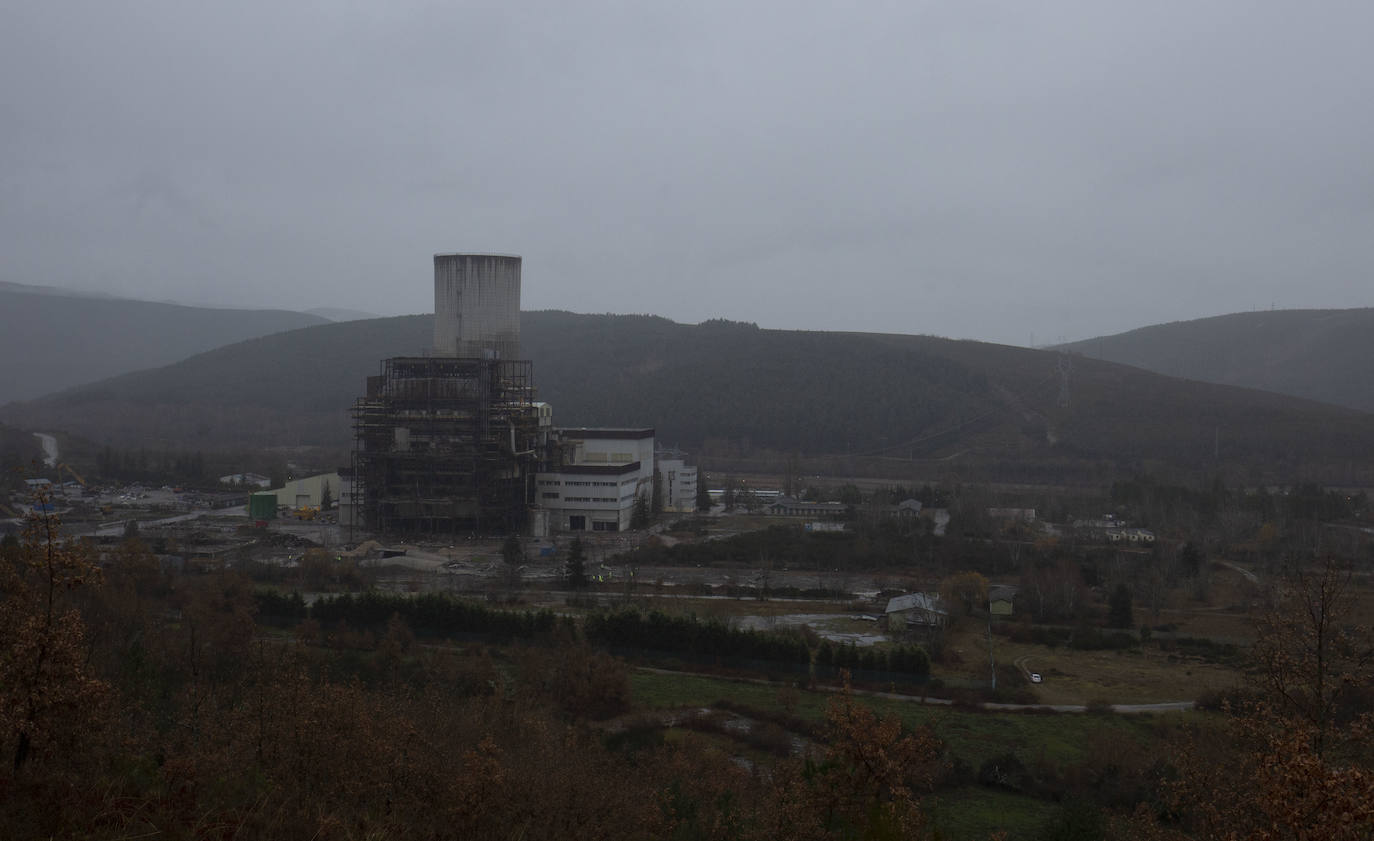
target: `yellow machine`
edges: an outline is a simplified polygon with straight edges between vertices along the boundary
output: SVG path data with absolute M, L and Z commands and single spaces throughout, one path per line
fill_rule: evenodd
M 306 521 L 312 521 L 316 519 L 320 511 L 319 507 L 308 506 L 304 506 L 297 509 L 293 512 L 293 516 L 299 520 Z
M 66 463 L 62 463 L 56 466 L 60 476 L 61 471 L 65 469 L 82 487 L 87 487 L 87 484 L 84 479 L 76 470 Z

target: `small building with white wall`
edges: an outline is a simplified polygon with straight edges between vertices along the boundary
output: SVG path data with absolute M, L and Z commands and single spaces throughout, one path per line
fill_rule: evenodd
M 1017 593 L 1017 588 L 1009 585 L 993 585 L 988 588 L 989 610 L 989 615 L 1002 617 L 1014 615 L 1014 600 Z
M 326 488 L 333 502 L 338 502 L 341 488 L 340 474 L 335 472 L 289 480 L 282 488 L 270 489 L 267 493 L 276 493 L 278 506 L 286 506 L 293 509 L 305 507 L 321 507 Z
M 889 600 L 885 609 L 885 616 L 889 629 L 895 631 L 904 626 L 908 628 L 929 627 L 942 627 L 947 623 L 948 614 L 938 594 L 917 592 L 896 597 Z
M 1015 522 L 1032 523 L 1036 522 L 1037 516 L 1036 508 L 1016 508 L 994 507 L 986 509 L 988 516 L 992 519 L 1007 522 Z
M 246 472 L 226 475 L 218 477 L 218 483 L 235 486 L 250 486 L 265 489 L 271 486 L 271 478 L 256 473 Z
M 698 482 L 698 468 L 686 464 L 685 454 L 678 450 L 662 450 L 655 454 L 656 464 L 662 487 L 662 506 L 664 511 L 681 512 L 692 512 L 696 510 L 696 501 Z
M 807 502 L 784 496 L 780 496 L 765 508 L 765 512 L 770 515 L 785 516 L 844 518 L 849 514 L 849 506 L 838 502 Z

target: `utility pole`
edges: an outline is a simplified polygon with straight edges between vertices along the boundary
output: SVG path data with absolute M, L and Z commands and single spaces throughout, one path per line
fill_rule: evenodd
M 1070 404 L 1070 383 L 1071 361 L 1066 354 L 1061 353 L 1057 361 L 1057 371 L 1060 381 L 1060 391 L 1058 401 L 1058 405 L 1062 408 L 1068 408 Z
M 996 682 L 995 659 L 993 651 L 992 616 L 989 603 L 988 620 L 988 634 L 989 652 L 991 676 L 991 687 L 994 692 L 996 689 Z

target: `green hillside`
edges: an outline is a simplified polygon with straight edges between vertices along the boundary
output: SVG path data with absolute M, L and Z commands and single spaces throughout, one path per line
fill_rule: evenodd
M 1350 454 L 1374 448 L 1374 415 L 1247 389 L 1183 381 L 1116 364 L 1038 350 L 929 337 L 764 330 L 727 321 L 684 326 L 658 317 L 535 312 L 522 315 L 523 352 L 534 361 L 539 398 L 552 403 L 560 425 L 653 425 L 661 441 L 722 456 L 741 456 L 762 451 L 894 460 L 943 460 L 982 464 L 1150 466 L 1155 463 L 1188 469 L 1217 464 L 1252 466 L 1286 477 L 1351 467 Z M 351 441 L 347 410 L 383 357 L 421 353 L 431 340 L 431 316 L 407 316 L 309 327 L 220 348 L 160 369 L 127 375 L 0 410 L 0 419 L 29 428 L 60 429 L 115 445 L 204 449 L 314 445 L 344 449 Z
M 319 316 L 280 310 L 215 309 L 123 299 L 88 296 L 42 287 L 0 283 L 0 357 L 10 362 L 0 367 L 0 403 L 28 399 L 77 385 L 102 380 L 113 375 L 165 365 L 208 350 L 244 339 L 327 322 Z
M 1369 363 L 1374 357 L 1374 308 L 1332 310 L 1276 310 L 1241 313 L 1151 326 L 1065 345 L 1061 349 L 1081 355 L 1130 365 L 1175 377 L 1261 389 L 1374 412 L 1374 372 Z

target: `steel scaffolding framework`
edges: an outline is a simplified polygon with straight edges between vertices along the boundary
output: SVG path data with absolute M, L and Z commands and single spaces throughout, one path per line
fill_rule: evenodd
M 380 376 L 367 378 L 367 395 L 356 400 L 352 410 L 355 444 L 353 455 L 355 495 L 360 495 L 362 520 L 368 528 L 384 533 L 450 535 L 513 533 L 524 530 L 533 496 L 533 477 L 542 448 L 530 361 L 441 357 L 400 357 L 382 360 Z

